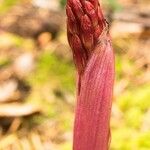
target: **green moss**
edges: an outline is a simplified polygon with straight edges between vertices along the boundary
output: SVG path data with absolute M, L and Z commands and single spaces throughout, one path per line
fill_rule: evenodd
M 112 134 L 113 139 L 112 137 L 111 147 L 111 150 L 132 150 L 130 149 L 131 147 L 131 138 L 133 135 L 133 131 L 129 128 L 123 127 L 122 127 L 118 128 L 119 129 L 113 131 Z
M 30 80 L 31 84 L 42 84 L 46 82 L 49 82 L 49 84 L 55 83 L 69 91 L 74 91 L 75 86 L 75 74 L 73 64 L 70 63 L 64 60 L 59 58 L 52 54 L 48 53 L 45 53 L 40 56 L 40 57 L 37 64 L 37 67 L 34 74 L 31 76 L 29 80 Z
M 72 143 L 70 142 L 66 142 L 60 145 L 60 150 L 71 150 L 72 148 Z
M 134 129 L 139 129 L 140 127 L 141 126 L 143 113 L 142 112 L 139 108 L 135 107 L 134 107 L 130 109 L 126 112 L 125 118 L 127 126 L 129 126 L 133 128 Z
M 122 58 L 118 56 L 120 55 L 116 55 L 116 71 L 117 79 L 121 78 L 122 76 L 122 66 L 123 68 L 122 63 Z
M 138 150 L 149 150 L 150 146 L 150 141 L 149 143 L 150 136 L 150 132 L 140 132 L 140 131 L 138 132 L 133 129 L 129 128 L 128 129 L 125 125 L 125 127 L 121 127 L 118 129 L 114 131 L 113 131 L 112 135 L 113 139 L 112 137 L 111 148 L 111 150 L 135 150 L 133 149 Z
M 121 110 L 126 111 L 130 108 L 133 107 L 137 107 L 143 111 L 145 111 L 150 108 L 150 100 L 149 102 L 150 96 L 150 85 L 144 85 L 146 86 L 138 87 L 135 89 L 131 89 L 129 92 L 129 90 L 124 93 L 124 95 L 123 93 L 119 99 L 118 97 L 118 103 L 121 109 Z
M 150 148 L 150 131 L 148 132 L 144 132 L 140 134 L 137 138 L 137 144 L 139 148 L 138 150 L 144 149 L 142 150 L 146 149 L 144 150 L 149 150 Z
M 123 94 L 119 97 L 117 99 L 117 103 L 123 113 L 122 120 L 123 123 L 115 127 L 112 131 L 112 150 L 130 150 L 134 149 L 139 150 L 148 150 L 149 147 L 150 149 L 150 143 L 148 139 L 150 139 L 150 133 L 141 131 L 141 129 L 143 121 L 143 117 L 146 112 L 150 107 L 150 100 L 149 102 L 150 96 L 150 86 L 149 84 L 145 84 L 145 85 L 139 87 L 127 88 Z M 116 142 L 117 140 L 117 144 Z
M 20 2 L 22 1 L 20 0 L 2 0 L 0 7 L 0 13 L 4 13 L 10 9 L 11 7 Z
M 62 7 L 64 7 L 66 3 L 66 0 L 60 0 L 60 3 Z
M 68 111 L 64 112 L 63 111 L 65 110 L 62 110 L 63 114 L 62 112 L 59 119 L 61 123 L 60 126 L 61 130 L 66 131 L 64 132 L 69 131 L 73 128 L 73 119 L 72 121 L 73 117 L 73 114 Z
M 0 68 L 3 67 L 4 67 L 8 66 L 11 62 L 11 60 L 7 58 L 1 57 L 0 58 Z
M 118 80 L 124 77 L 131 75 L 133 75 L 137 72 L 134 68 L 134 62 L 133 64 L 132 60 L 128 59 L 127 58 L 122 56 L 118 54 L 116 56 L 116 61 L 115 59 L 116 65 L 115 64 L 116 70 L 116 76 L 117 80 Z
M 110 9 L 112 9 L 114 11 L 118 11 L 122 10 L 122 6 L 119 4 L 117 0 L 108 0 L 109 5 Z
M 19 48 L 27 50 L 33 50 L 34 48 L 34 41 L 31 39 L 24 39 L 23 37 L 13 34 L 9 33 L 5 33 L 1 35 L 0 38 L 1 43 L 0 41 L 0 47 L 4 48 L 5 47 L 10 47 Z

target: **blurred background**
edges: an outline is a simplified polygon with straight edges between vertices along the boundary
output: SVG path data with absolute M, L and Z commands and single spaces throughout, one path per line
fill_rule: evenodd
M 65 10 L 65 0 L 0 0 L 0 150 L 71 150 L 72 144 L 72 133 L 74 116 L 75 96 L 75 84 L 76 74 L 74 65 L 72 59 L 72 54 L 67 42 L 65 19 L 66 21 Z M 116 56 L 116 79 L 114 91 L 114 98 L 111 121 L 112 135 L 111 150 L 150 150 L 150 0 L 103 0 L 103 8 L 105 11 L 105 15 L 110 23 L 110 31 L 112 36 L 114 49 Z

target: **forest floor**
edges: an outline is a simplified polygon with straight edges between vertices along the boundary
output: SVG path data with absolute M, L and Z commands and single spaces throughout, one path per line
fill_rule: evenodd
M 0 9 L 0 150 L 71 150 L 72 144 L 72 132 L 74 116 L 75 99 L 76 75 L 74 64 L 73 64 L 71 51 L 67 42 L 65 23 L 65 13 L 63 8 L 56 11 L 38 8 L 31 6 L 30 1 L 22 0 L 0 0 L 1 4 Z M 113 45 L 116 57 L 116 78 L 114 92 L 114 99 L 113 103 L 111 125 L 112 133 L 111 150 L 149 150 L 150 148 L 150 68 L 150 9 L 148 8 L 149 0 L 140 1 L 124 0 L 113 1 L 109 0 L 109 3 L 104 3 L 107 18 L 110 22 L 110 32 L 112 36 Z

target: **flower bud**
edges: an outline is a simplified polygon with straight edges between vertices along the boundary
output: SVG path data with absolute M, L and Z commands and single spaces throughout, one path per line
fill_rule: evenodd
M 81 19 L 81 28 L 82 30 L 81 35 L 83 43 L 85 47 L 88 51 L 91 51 L 92 48 L 94 43 L 93 34 L 93 27 L 89 17 L 86 15 L 84 15 Z
M 69 31 L 73 34 L 74 33 L 78 33 L 78 31 L 77 22 L 74 15 L 70 6 L 67 6 L 66 8 L 66 12 L 69 17 L 68 16 L 67 22 L 67 26 Z
M 94 27 L 98 25 L 98 16 L 95 10 L 93 5 L 88 1 L 85 1 L 85 9 L 91 20 Z
M 80 18 L 84 15 L 84 11 L 83 10 L 82 5 L 79 0 L 72 0 L 73 5 L 72 6 L 73 9 L 77 17 Z
M 81 73 L 84 69 L 86 62 L 85 64 L 86 58 L 86 54 L 82 45 L 80 38 L 79 39 L 78 35 L 74 34 L 76 35 L 73 35 L 71 39 L 71 43 L 73 51 L 73 54 L 76 66 L 77 66 L 79 73 Z

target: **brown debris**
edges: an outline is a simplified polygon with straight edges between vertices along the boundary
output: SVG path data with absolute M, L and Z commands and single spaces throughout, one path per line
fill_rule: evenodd
M 36 113 L 40 113 L 41 111 L 41 110 L 38 106 L 26 104 L 12 103 L 10 104 L 0 104 L 0 117 L 19 117 L 28 116 Z
M 52 36 L 55 37 L 58 32 L 59 32 L 60 28 L 63 24 L 65 19 L 64 14 L 63 12 L 53 12 L 48 10 L 42 9 L 40 9 L 29 4 L 25 5 L 20 5 L 15 7 L 9 12 L 5 15 L 0 17 L 0 28 L 13 33 L 20 35 L 24 37 L 29 37 L 36 38 L 43 32 L 48 32 L 52 33 Z

